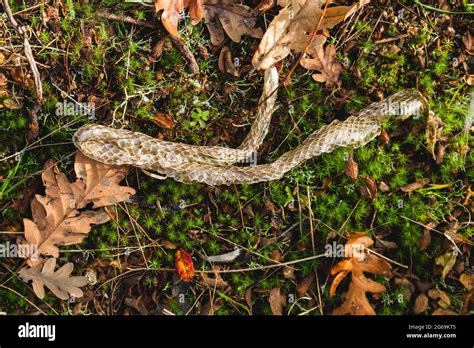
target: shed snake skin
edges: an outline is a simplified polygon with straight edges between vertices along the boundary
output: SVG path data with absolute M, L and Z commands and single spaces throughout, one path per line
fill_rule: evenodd
M 121 129 L 116 129 L 96 124 L 91 124 L 80 127 L 73 136 L 74 145 L 85 155 L 97 161 L 111 165 L 131 165 L 150 172 L 159 173 L 163 178 L 169 177 L 181 182 L 198 182 L 210 185 L 225 185 L 251 183 L 280 179 L 289 171 L 304 161 L 322 154 L 331 152 L 340 147 L 349 147 L 356 148 L 366 144 L 378 136 L 382 129 L 382 123 L 387 120 L 402 121 L 421 111 L 426 114 L 430 111 L 426 99 L 417 90 L 409 90 L 397 93 L 381 101 L 372 104 L 343 121 L 335 120 L 312 133 L 300 145 L 284 154 L 272 163 L 242 166 L 235 163 L 248 163 L 259 147 L 267 134 L 272 114 L 275 108 L 279 81 L 277 69 L 273 67 L 265 71 L 263 91 L 259 103 L 256 117 L 247 136 L 239 147 L 235 149 L 218 146 L 198 146 L 159 140 L 142 133 Z

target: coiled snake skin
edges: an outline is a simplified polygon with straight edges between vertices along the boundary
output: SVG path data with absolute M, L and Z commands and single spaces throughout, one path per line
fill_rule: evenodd
M 235 163 L 248 163 L 266 136 L 277 97 L 278 75 L 276 68 L 272 67 L 265 71 L 263 92 L 258 107 L 257 115 L 249 133 L 241 145 L 236 149 L 217 146 L 197 146 L 159 140 L 142 133 L 93 124 L 83 126 L 76 131 L 73 138 L 74 145 L 84 154 L 97 161 L 112 165 L 132 165 L 147 171 L 155 172 L 182 182 L 199 182 L 211 185 L 224 185 L 261 182 L 280 179 L 287 172 L 307 159 L 331 152 L 340 147 L 360 147 L 374 139 L 381 131 L 381 122 L 390 119 L 401 121 L 422 110 L 425 114 L 429 112 L 429 107 L 425 98 L 416 89 L 397 93 L 379 102 L 372 104 L 344 121 L 335 120 L 312 133 L 304 142 L 294 149 L 286 153 L 272 163 L 256 165 L 236 166 Z

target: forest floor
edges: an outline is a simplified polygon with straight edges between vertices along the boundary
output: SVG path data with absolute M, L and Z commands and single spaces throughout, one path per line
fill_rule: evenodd
M 443 126 L 435 147 L 436 160 L 428 149 L 423 119 L 411 119 L 399 124 L 387 124 L 383 137 L 353 151 L 353 159 L 358 165 L 358 175 L 347 175 L 349 149 L 342 149 L 307 161 L 280 180 L 258 184 L 212 187 L 200 184 L 183 184 L 170 179 L 159 181 L 131 167 L 125 184 L 136 189 L 136 195 L 115 207 L 115 220 L 93 228 L 82 243 L 63 247 L 57 264 L 74 263 L 74 275 L 88 275 L 92 283 L 83 288 L 84 297 L 64 302 L 48 292 L 42 300 L 36 297 L 31 287 L 17 275 L 25 260 L 9 257 L 0 259 L 0 311 L 9 314 L 206 314 L 329 314 L 343 302 L 342 294 L 350 287 L 350 277 L 342 281 L 334 296 L 330 296 L 331 270 L 341 257 L 312 257 L 324 254 L 329 246 L 343 244 L 350 233 L 366 232 L 375 243 L 372 249 L 385 258 L 392 268 L 390 276 L 367 276 L 385 286 L 386 291 L 367 295 L 376 314 L 474 314 L 472 245 L 474 241 L 472 185 L 474 170 L 471 91 L 474 80 L 474 35 L 472 31 L 473 8 L 462 0 L 449 7 L 443 2 L 425 0 L 426 4 L 403 1 L 373 1 L 330 31 L 329 41 L 337 47 L 337 60 L 343 65 L 339 84 L 329 87 L 312 79 L 311 72 L 297 66 L 291 82 L 278 91 L 279 108 L 274 114 L 269 133 L 259 153 L 259 162 L 270 162 L 302 142 L 312 132 L 335 119 L 343 120 L 368 105 L 399 91 L 415 87 L 427 97 L 434 113 L 441 118 Z M 39 141 L 27 143 L 28 116 L 35 101 L 33 77 L 24 54 L 22 39 L 3 12 L 0 22 L 0 243 L 14 242 L 23 229 L 23 218 L 31 218 L 30 203 L 35 194 L 45 194 L 40 177 L 44 162 L 54 158 L 59 170 L 74 178 L 74 147 L 71 141 L 73 133 L 84 124 L 95 123 L 120 125 L 161 139 L 191 144 L 238 146 L 248 132 L 262 88 L 263 74 L 257 71 L 249 76 L 244 73 L 260 40 L 246 35 L 240 43 L 225 41 L 242 73 L 236 78 L 218 68 L 219 49 L 212 49 L 207 28 L 202 22 L 192 26 L 188 14 L 180 19 L 180 35 L 196 59 L 200 72 L 191 74 L 187 60 L 173 42 L 164 40 L 161 53 L 155 45 L 167 34 L 150 4 L 115 1 L 14 1 L 9 2 L 18 24 L 32 27 L 29 39 L 42 81 L 43 103 L 38 117 Z M 182 249 L 191 255 L 196 273 L 190 282 L 183 281 L 174 269 L 176 250 Z M 94 102 L 94 117 L 77 112 L 59 113 L 60 105 Z M 258 26 L 265 29 L 281 8 L 274 7 L 258 18 Z M 210 263 L 205 256 L 216 256 L 239 250 L 226 263 Z M 283 77 L 299 56 L 294 53 L 278 67 Z M 244 1 L 254 9 L 259 1 Z M 141 22 L 127 23 L 125 16 Z

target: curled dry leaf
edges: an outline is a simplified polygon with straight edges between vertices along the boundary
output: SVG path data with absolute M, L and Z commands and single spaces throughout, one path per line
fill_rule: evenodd
M 203 9 L 204 0 L 155 0 L 155 10 L 157 13 L 162 11 L 161 16 L 161 20 L 166 30 L 174 37 L 179 38 L 178 25 L 180 14 L 182 12 L 186 9 L 188 9 L 193 25 L 197 24 L 203 17 L 204 13 L 204 7 Z
M 437 142 L 439 141 L 444 124 L 441 118 L 435 114 L 430 110 L 428 114 L 428 118 L 426 124 L 425 133 L 427 141 L 427 147 L 432 156 L 434 160 L 438 160 L 437 159 L 435 148 Z
M 210 33 L 211 43 L 215 46 L 219 46 L 224 43 L 226 33 L 233 42 L 240 42 L 243 35 L 249 35 L 255 38 L 261 38 L 263 34 L 261 29 L 256 27 L 258 11 L 252 9 L 246 5 L 242 4 L 240 0 L 206 0 L 204 8 L 204 17 L 206 25 Z
M 431 230 L 435 228 L 437 225 L 437 223 L 433 221 L 431 221 L 424 227 L 423 231 L 423 235 L 420 241 L 420 251 L 424 251 L 427 249 L 431 242 Z
M 444 254 L 436 258 L 436 265 L 439 265 L 443 267 L 442 272 L 442 279 L 444 283 L 445 278 L 447 275 L 452 269 L 455 264 L 457 258 L 455 253 L 451 251 L 449 251 Z
M 118 185 L 127 173 L 126 167 L 117 167 L 105 165 L 88 158 L 78 152 L 75 159 L 75 170 L 77 178 L 75 182 L 70 183 L 65 174 L 60 172 L 53 160 L 46 161 L 42 174 L 42 178 L 45 189 L 45 196 L 38 195 L 31 201 L 32 220 L 24 218 L 25 235 L 17 241 L 22 246 L 22 256 L 29 259 L 30 266 L 37 263 L 39 255 L 50 255 L 56 258 L 59 256 L 59 246 L 80 243 L 90 231 L 93 224 L 102 224 L 110 220 L 109 215 L 102 209 L 96 209 L 112 205 L 126 200 L 136 192 L 133 188 Z M 92 203 L 95 210 L 80 210 Z
M 232 54 L 228 46 L 224 46 L 221 50 L 219 57 L 218 64 L 219 70 L 224 73 L 227 73 L 235 77 L 239 77 L 240 76 L 239 72 L 235 66 L 233 61 Z
M 82 297 L 83 293 L 80 287 L 87 285 L 88 281 L 86 277 L 80 276 L 70 276 L 73 270 L 73 263 L 68 263 L 61 267 L 59 270 L 55 271 L 56 265 L 56 259 L 52 258 L 48 258 L 43 264 L 39 264 L 30 268 L 28 267 L 23 268 L 19 273 L 20 277 L 27 282 L 32 280 L 33 289 L 36 295 L 42 300 L 45 296 L 45 286 L 52 291 L 54 295 L 63 300 L 67 300 L 71 296 L 78 298 Z
M 347 314 L 356 315 L 375 315 L 375 311 L 370 304 L 366 296 L 366 292 L 376 293 L 380 293 L 386 290 L 383 285 L 365 277 L 364 272 L 389 276 L 391 272 L 391 268 L 390 264 L 381 258 L 367 252 L 367 248 L 373 245 L 374 241 L 364 233 L 358 233 L 351 234 L 345 247 L 346 255 L 349 253 L 351 257 L 335 265 L 331 270 L 331 274 L 335 276 L 330 289 L 330 297 L 335 294 L 337 287 L 346 276 L 351 272 L 351 282 L 347 292 L 341 296 L 345 302 L 332 313 L 336 315 L 343 315 Z
M 313 79 L 318 82 L 325 83 L 326 87 L 330 87 L 339 83 L 339 76 L 342 69 L 341 64 L 336 61 L 336 47 L 332 44 L 328 44 L 325 50 L 322 45 L 308 51 L 309 58 L 302 58 L 300 64 L 305 68 L 309 70 L 315 70 L 320 72 L 312 75 Z
M 353 180 L 357 180 L 358 176 L 358 163 L 353 160 L 353 156 L 354 155 L 350 154 L 346 165 L 346 175 L 352 179 Z
M 322 14 L 322 7 L 325 1 L 321 0 L 297 0 L 293 1 L 278 1 L 279 5 L 285 6 L 271 22 L 262 39 L 257 51 L 255 53 L 252 62 L 257 69 L 267 69 L 290 54 L 290 51 L 301 52 L 305 49 L 318 22 Z M 319 30 L 330 29 L 348 17 L 369 2 L 369 0 L 362 0 L 351 6 L 337 6 L 328 8 L 325 15 L 320 24 Z M 325 40 L 325 36 L 317 34 L 309 48 L 309 51 L 316 51 L 316 49 L 324 44 Z

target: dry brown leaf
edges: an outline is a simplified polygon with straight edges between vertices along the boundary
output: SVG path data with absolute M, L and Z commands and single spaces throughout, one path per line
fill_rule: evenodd
M 42 300 L 45 296 L 45 286 L 52 291 L 54 295 L 63 300 L 67 300 L 71 296 L 78 298 L 82 297 L 83 293 L 80 287 L 87 285 L 88 281 L 86 277 L 80 276 L 70 276 L 73 270 L 73 263 L 68 263 L 62 266 L 59 270 L 55 271 L 56 263 L 56 259 L 52 258 L 48 258 L 43 264 L 39 264 L 30 268 L 28 267 L 23 268 L 19 273 L 20 277 L 27 282 L 32 280 L 33 289 L 36 295 Z
M 271 309 L 273 315 L 282 315 L 283 313 L 283 308 L 286 304 L 286 298 L 284 294 L 282 293 L 280 288 L 273 288 L 270 292 L 269 297 L 269 301 Z
M 233 61 L 232 54 L 228 46 L 224 46 L 221 50 L 218 61 L 218 67 L 221 72 L 230 74 L 231 75 L 235 77 L 239 77 L 240 76 L 239 72 L 235 66 Z
M 309 58 L 305 58 L 301 59 L 301 65 L 308 70 L 315 70 L 320 72 L 312 75 L 313 79 L 318 82 L 325 83 L 326 87 L 330 87 L 339 83 L 339 76 L 342 69 L 342 65 L 335 61 L 336 55 L 336 47 L 330 43 L 325 50 L 322 45 L 313 50 L 308 51 Z
M 53 160 L 49 160 L 45 163 L 42 176 L 43 183 L 45 187 L 45 196 L 38 195 L 31 201 L 32 220 L 24 218 L 25 233 L 23 238 L 19 239 L 19 244 L 30 246 L 22 256 L 30 259 L 30 264 L 37 264 L 39 255 L 50 255 L 57 258 L 59 254 L 59 246 L 80 243 L 89 232 L 92 224 L 103 224 L 111 219 L 103 209 L 80 211 L 89 204 L 93 204 L 92 208 L 95 209 L 116 204 L 126 200 L 136 192 L 133 188 L 118 185 L 125 176 L 128 170 L 124 167 L 117 167 L 105 165 L 90 159 L 78 152 L 75 159 L 75 170 L 77 179 L 74 183 L 70 183 L 65 174 L 60 172 Z
M 428 118 L 426 122 L 426 126 L 425 133 L 427 140 L 427 147 L 432 156 L 434 160 L 438 160 L 437 159 L 435 148 L 436 144 L 439 140 L 441 136 L 442 131 L 444 124 L 441 118 L 435 114 L 430 110 L 428 114 Z
M 161 20 L 166 30 L 174 37 L 179 38 L 178 25 L 180 14 L 187 8 L 192 21 L 193 25 L 197 24 L 203 17 L 204 13 L 204 0 L 155 0 L 155 10 L 158 14 L 158 12 L 162 11 Z
M 309 274 L 300 281 L 297 287 L 297 291 L 298 295 L 302 296 L 306 294 L 310 288 L 315 278 L 315 276 L 314 272 L 310 272 Z
M 255 38 L 261 38 L 263 34 L 261 29 L 255 27 L 256 25 L 258 12 L 245 5 L 240 3 L 240 0 L 206 0 L 204 8 L 204 17 L 206 25 L 210 33 L 211 43 L 215 46 L 219 46 L 225 41 L 225 34 L 227 34 L 233 42 L 240 42 L 242 35 L 249 35 Z
M 465 51 L 470 55 L 474 55 L 474 36 L 468 31 L 470 30 L 466 30 L 462 37 L 462 41 L 464 45 Z
M 350 154 L 346 165 L 346 169 L 345 171 L 347 176 L 351 178 L 353 180 L 357 180 L 358 176 L 358 166 L 357 162 L 354 161 L 353 158 L 352 154 Z
M 423 230 L 423 235 L 420 241 L 420 251 L 424 251 L 427 249 L 431 242 L 431 230 L 435 228 L 437 225 L 437 223 L 433 221 L 430 221 Z
M 323 0 L 299 0 L 295 1 L 279 1 L 279 5 L 285 6 L 271 22 L 262 39 L 257 51 L 255 53 L 252 62 L 256 69 L 267 69 L 290 54 L 291 51 L 302 52 L 306 47 L 317 24 L 322 13 Z M 338 6 L 328 8 L 325 15 L 320 24 L 319 30 L 330 29 L 347 18 L 371 0 L 362 0 L 351 6 Z M 326 41 L 324 35 L 316 35 L 312 43 L 309 48 L 309 51 L 314 51 Z
M 430 183 L 430 179 L 426 178 L 422 178 L 401 188 L 401 192 L 402 191 L 406 193 L 410 193 L 423 187 L 429 183 Z
M 213 269 L 215 277 L 210 277 L 208 276 L 204 273 L 201 274 L 203 283 L 213 288 L 221 289 L 225 289 L 229 286 L 227 282 L 221 277 L 220 272 L 220 267 L 218 266 L 214 266 Z
M 335 276 L 330 289 L 330 296 L 334 295 L 340 282 L 345 278 L 347 274 L 351 273 L 351 281 L 348 291 L 342 295 L 344 303 L 332 312 L 336 315 L 343 315 L 347 314 L 356 315 L 375 315 L 376 313 L 368 301 L 366 294 L 367 292 L 376 293 L 380 293 L 386 290 L 383 285 L 365 277 L 364 272 L 366 272 L 388 276 L 391 272 L 391 265 L 383 259 L 367 252 L 367 248 L 373 245 L 374 241 L 362 232 L 351 234 L 345 247 L 346 255 L 353 256 L 338 263 L 331 270 L 331 274 Z
M 413 308 L 413 312 L 416 314 L 419 314 L 425 312 L 428 308 L 428 297 L 424 294 L 422 293 L 416 298 L 415 303 Z
M 466 289 L 470 291 L 470 290 L 474 289 L 474 273 L 469 273 L 471 274 L 466 273 L 462 273 L 459 279 L 459 280 L 464 286 Z

